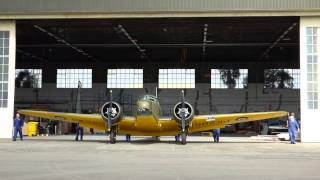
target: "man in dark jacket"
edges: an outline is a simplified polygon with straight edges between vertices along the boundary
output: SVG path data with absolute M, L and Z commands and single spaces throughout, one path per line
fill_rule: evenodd
M 19 113 L 17 113 L 15 118 L 14 121 L 14 132 L 13 141 L 16 141 L 17 136 L 18 132 L 20 136 L 20 140 L 23 140 L 22 129 L 24 123 Z
M 77 123 L 76 132 L 76 136 L 75 140 L 78 141 L 79 140 L 78 136 L 79 137 L 80 134 L 80 141 L 84 140 L 83 139 L 83 127 L 80 126 L 80 123 Z

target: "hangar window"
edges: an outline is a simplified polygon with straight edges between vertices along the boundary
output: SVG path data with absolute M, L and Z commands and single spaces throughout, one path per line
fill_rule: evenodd
M 82 88 L 92 88 L 92 69 L 57 69 L 57 88 L 77 88 L 78 86 L 78 82 L 80 81 L 82 85 Z
M 181 89 L 188 88 L 195 88 L 195 69 L 159 69 L 159 88 L 177 88 Z
M 211 69 L 211 88 L 224 89 L 234 89 L 232 88 L 240 89 L 247 88 L 248 86 L 248 69 Z
M 107 88 L 143 88 L 143 69 L 108 69 L 107 76 Z
M 41 88 L 42 86 L 42 69 L 16 69 L 15 76 L 15 86 L 18 88 Z
M 8 95 L 8 78 L 9 60 L 9 31 L 0 31 L 0 107 L 7 107 Z
M 270 89 L 279 88 L 300 89 L 300 69 L 265 69 L 264 72 L 264 88 Z
M 319 86 L 318 81 L 319 83 L 318 76 L 319 78 L 318 69 L 318 52 L 319 48 L 320 28 L 312 27 L 308 27 L 306 33 L 307 31 L 307 100 L 308 108 L 311 109 L 318 109 L 318 88 Z

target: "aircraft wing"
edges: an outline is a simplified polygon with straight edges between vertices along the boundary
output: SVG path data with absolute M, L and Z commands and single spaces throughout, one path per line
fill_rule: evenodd
M 18 112 L 21 114 L 33 117 L 37 117 L 42 118 L 54 120 L 63 121 L 75 123 L 79 123 L 83 127 L 92 128 L 102 130 L 106 130 L 107 126 L 104 120 L 100 114 L 84 114 L 74 113 L 54 112 L 43 111 L 25 110 L 19 110 Z M 124 123 L 127 121 L 131 122 L 133 118 L 134 117 L 122 117 L 120 121 L 120 122 Z
M 191 122 L 192 123 L 190 129 L 189 127 L 189 132 L 193 132 L 211 130 L 217 128 L 224 128 L 226 125 L 246 122 L 250 122 L 255 121 L 268 119 L 281 117 L 289 115 L 288 114 L 288 112 L 282 111 L 276 111 L 272 112 L 266 112 L 244 113 L 227 114 L 207 115 L 198 115 L 194 116 Z

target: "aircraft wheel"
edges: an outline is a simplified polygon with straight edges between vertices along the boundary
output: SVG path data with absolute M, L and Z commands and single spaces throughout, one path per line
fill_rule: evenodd
M 181 144 L 184 145 L 186 144 L 187 134 L 185 132 L 181 134 Z
M 110 134 L 110 142 L 111 144 L 115 144 L 116 142 L 116 133 L 113 131 L 111 131 Z

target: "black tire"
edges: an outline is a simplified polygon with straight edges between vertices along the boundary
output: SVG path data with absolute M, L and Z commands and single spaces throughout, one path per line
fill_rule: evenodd
M 187 134 L 186 133 L 182 133 L 181 136 L 181 144 L 184 145 L 186 144 Z
M 110 144 L 115 144 L 116 142 L 116 133 L 113 131 L 111 131 L 110 134 Z

